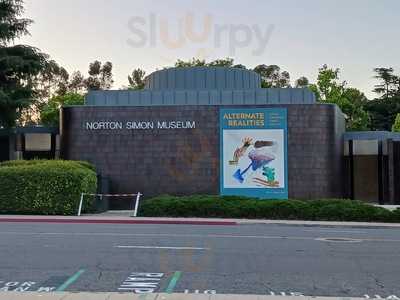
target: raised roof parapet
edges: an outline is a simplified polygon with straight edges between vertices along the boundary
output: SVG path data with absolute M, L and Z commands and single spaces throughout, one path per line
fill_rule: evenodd
M 253 71 L 241 68 L 223 67 L 182 67 L 178 68 L 171 68 L 157 71 L 150 74 L 146 79 L 146 84 L 145 88 L 151 90 L 242 90 L 257 89 L 261 88 L 261 79 L 259 75 Z

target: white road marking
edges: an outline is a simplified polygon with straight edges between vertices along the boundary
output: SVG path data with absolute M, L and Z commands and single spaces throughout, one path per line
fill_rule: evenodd
M 368 233 L 364 231 L 360 231 L 354 230 L 355 231 L 347 230 L 336 230 L 322 229 L 318 229 L 310 230 L 312 229 L 309 229 L 305 230 L 302 231 L 306 232 L 315 232 L 332 233 Z
M 187 238 L 232 238 L 255 239 L 274 239 L 297 240 L 315 240 L 317 237 L 310 237 L 288 236 L 273 236 L 251 235 L 243 235 L 211 234 L 154 234 L 125 233 L 97 233 L 99 232 L 77 233 L 47 232 L 37 232 L 39 233 L 31 232 L 0 232 L 0 235 L 25 235 L 52 236 L 100 236 L 141 237 L 173 237 L 180 238 L 178 237 Z M 400 239 L 389 239 L 367 238 L 360 238 L 360 240 L 368 242 L 393 242 L 400 243 Z
M 133 272 L 128 276 L 120 286 L 117 290 L 126 292 L 129 291 L 138 294 L 142 294 L 153 293 L 159 288 L 160 280 L 164 277 L 164 273 L 139 273 Z
M 113 246 L 116 248 L 124 248 L 143 249 L 160 249 L 177 250 L 210 250 L 210 248 L 191 247 L 176 247 L 158 246 L 140 246 L 122 245 Z
M 314 240 L 328 242 L 345 243 L 358 243 L 364 241 L 361 239 L 346 238 L 340 237 L 333 237 L 335 238 L 329 237 L 326 237 L 322 238 L 317 238 Z

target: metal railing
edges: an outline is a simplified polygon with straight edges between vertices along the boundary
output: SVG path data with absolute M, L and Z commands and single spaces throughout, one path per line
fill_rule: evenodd
M 135 197 L 135 203 L 132 217 L 137 217 L 137 216 L 139 205 L 140 197 L 144 194 L 142 194 L 139 192 L 135 194 L 97 194 L 85 193 L 81 193 L 80 201 L 78 211 L 77 216 L 80 216 L 82 211 L 83 203 L 84 196 L 99 196 L 101 200 L 104 196 L 109 197 Z

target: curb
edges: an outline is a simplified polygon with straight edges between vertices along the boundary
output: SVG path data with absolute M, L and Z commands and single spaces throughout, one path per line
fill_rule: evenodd
M 49 300 L 84 300 L 88 299 L 109 300 L 187 300 L 297 300 L 295 299 L 316 300 L 365 300 L 365 298 L 347 297 L 315 297 L 301 296 L 303 297 L 295 296 L 271 296 L 249 295 L 233 295 L 223 294 L 219 295 L 209 294 L 144 294 L 140 295 L 127 293 L 108 293 L 92 292 L 94 293 L 86 292 L 67 292 L 43 294 L 32 292 L 17 293 L 15 292 L 7 292 L 1 293 L 0 291 L 0 300 L 15 300 L 19 299 L 24 300 L 44 299 Z
M 205 221 L 197 220 L 134 220 L 112 219 L 83 219 L 47 218 L 0 218 L 0 223 L 58 223 L 81 224 L 148 224 L 171 225 L 194 225 L 225 226 L 234 226 L 239 224 L 233 221 L 211 221 L 203 220 Z
M 377 223 L 359 222 L 337 221 L 308 221 L 286 220 L 238 220 L 237 223 L 239 225 L 252 225 L 263 224 L 267 225 L 290 226 L 315 227 L 323 227 L 334 228 L 336 227 L 353 228 L 382 229 L 400 229 L 400 223 Z
M 332 227 L 382 229 L 400 229 L 400 223 L 378 223 L 356 222 L 322 221 L 310 221 L 288 220 L 268 220 L 246 219 L 236 219 L 198 218 L 160 218 L 142 217 L 94 216 L 95 215 L 76 217 L 78 216 L 60 216 L 6 215 L 0 215 L 0 223 L 53 223 L 76 224 L 142 224 L 165 225 L 201 225 L 218 226 L 263 225 L 288 226 L 315 227 Z

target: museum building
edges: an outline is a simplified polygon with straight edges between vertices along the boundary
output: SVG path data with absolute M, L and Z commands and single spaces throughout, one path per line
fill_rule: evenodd
M 315 95 L 307 88 L 262 89 L 259 74 L 246 69 L 217 67 L 195 67 L 190 68 L 173 68 L 157 71 L 147 76 L 145 90 L 90 91 L 86 97 L 84 106 L 70 106 L 62 108 L 59 132 L 52 128 L 49 132 L 16 132 L 9 136 L 10 159 L 33 156 L 23 148 L 27 145 L 36 151 L 46 148 L 53 157 L 74 160 L 85 160 L 94 164 L 109 193 L 143 193 L 145 198 L 163 194 L 179 195 L 198 194 L 244 195 L 264 198 L 285 199 L 350 198 L 383 203 L 398 203 L 400 199 L 400 184 L 396 180 L 400 175 L 400 135 L 387 132 L 345 132 L 345 117 L 337 105 L 317 103 Z M 44 134 L 50 135 L 47 139 L 48 147 L 43 147 Z M 34 143 L 35 134 L 42 139 L 41 143 Z

